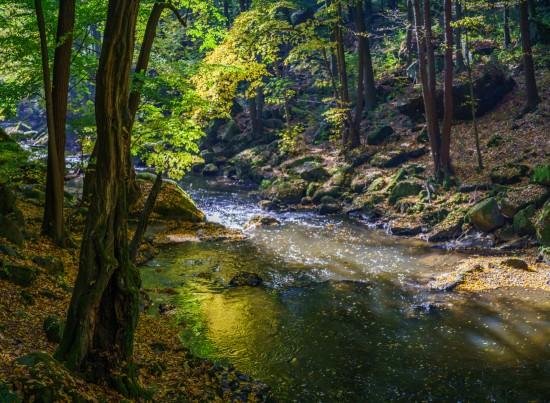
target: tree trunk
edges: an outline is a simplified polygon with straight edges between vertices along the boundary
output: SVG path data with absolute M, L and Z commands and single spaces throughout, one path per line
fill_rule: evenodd
M 135 264 L 141 242 L 147 228 L 150 216 L 153 210 L 162 185 L 162 174 L 157 174 L 157 175 L 143 209 L 142 213 L 141 213 L 139 222 L 129 247 L 129 254 L 131 262 Z
M 355 15 L 358 38 L 358 46 L 357 51 L 359 56 L 358 60 L 357 79 L 356 96 L 355 114 L 353 123 L 355 127 L 354 134 L 357 134 L 350 139 L 350 147 L 354 148 L 360 145 L 360 140 L 359 135 L 361 119 L 365 101 L 364 92 L 364 59 L 363 54 L 365 51 L 365 43 L 364 39 L 366 34 L 365 29 L 364 18 L 362 10 L 362 6 L 358 1 L 355 6 Z
M 407 29 L 405 46 L 406 48 L 406 67 L 410 66 L 413 62 L 414 55 L 413 52 L 414 52 L 412 44 L 413 36 L 413 27 L 414 23 L 413 18 L 413 11 L 412 0 L 407 0 Z
M 465 66 L 464 59 L 463 49 L 462 44 L 462 28 L 459 26 L 455 28 L 455 35 L 456 57 L 456 69 L 459 71 L 463 70 Z M 456 16 L 455 20 L 458 21 L 462 20 L 463 16 L 462 9 L 461 0 L 455 0 L 455 12 Z
M 47 176 L 46 185 L 48 205 L 45 209 L 42 226 L 42 231 L 53 239 L 54 243 L 63 246 L 65 241 L 63 214 L 63 204 L 64 200 L 63 187 L 63 178 L 65 177 L 60 175 L 64 167 L 59 160 L 58 143 L 56 133 L 54 107 L 50 74 L 48 51 L 44 16 L 41 0 L 35 0 L 35 6 L 37 17 L 37 21 L 40 39 L 42 67 L 47 120 L 48 136 L 48 145 Z
M 445 70 L 444 93 L 444 119 L 441 137 L 441 147 L 440 152 L 441 166 L 444 176 L 448 178 L 453 172 L 450 157 L 450 151 L 451 135 L 453 112 L 453 96 L 452 92 L 453 86 L 453 30 L 451 25 L 452 19 L 452 0 L 445 0 L 444 5 L 445 52 Z
M 377 103 L 376 94 L 376 90 L 372 57 L 370 47 L 370 42 L 367 34 L 367 30 L 364 24 L 364 15 L 361 18 L 361 32 L 365 32 L 365 36 L 363 38 L 364 43 L 362 56 L 364 59 L 363 63 L 364 71 L 363 75 L 364 79 L 365 103 L 365 107 L 368 111 L 372 110 L 376 107 Z
M 528 2 L 525 0 L 520 0 L 519 6 L 520 22 L 520 26 L 522 47 L 524 67 L 526 94 L 526 99 L 525 112 L 532 111 L 541 102 L 538 92 L 536 82 L 530 35 Z
M 505 4 L 503 9 L 504 29 L 504 45 L 507 49 L 511 44 L 511 38 L 509 24 L 509 5 Z
M 80 369 L 92 381 L 106 380 L 111 386 L 127 397 L 137 397 L 139 393 L 133 361 L 133 338 L 138 319 L 140 278 L 139 272 L 131 263 L 129 257 L 127 226 L 127 201 L 129 145 L 130 135 L 125 129 L 132 119 L 129 109 L 130 78 L 139 0 L 109 0 L 103 44 L 96 79 L 97 168 L 101 175 L 95 175 L 95 184 L 81 247 L 79 270 L 67 316 L 66 326 L 55 356 L 73 370 Z
M 430 88 L 427 68 L 426 63 L 426 52 L 427 42 L 426 33 L 422 26 L 422 18 L 419 0 L 414 0 L 415 31 L 416 31 L 419 62 L 419 70 L 421 81 L 424 105 L 429 138 L 432 157 L 434 164 L 434 175 L 438 180 L 441 176 L 440 155 L 440 143 L 437 120 L 437 114 L 436 105 L 433 101 L 434 98 L 430 92 Z
M 230 15 L 229 6 L 229 0 L 223 0 L 223 12 L 224 16 L 226 19 L 226 28 L 229 29 L 230 29 L 231 25 Z

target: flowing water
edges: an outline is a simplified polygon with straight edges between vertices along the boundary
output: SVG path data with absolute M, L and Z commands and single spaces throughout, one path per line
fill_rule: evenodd
M 412 401 L 550 401 L 550 302 L 547 293 L 512 289 L 476 294 L 440 293 L 428 291 L 426 284 L 434 274 L 452 269 L 462 257 L 456 254 L 433 251 L 423 244 L 397 238 L 344 219 L 320 217 L 313 213 L 276 213 L 282 223 L 280 227 L 260 228 L 248 231 L 249 239 L 242 242 L 190 242 L 165 249 L 141 270 L 146 288 L 174 288 L 178 295 L 152 294 L 157 303 L 168 302 L 179 306 L 181 318 L 187 325 L 182 334 L 183 343 L 200 356 L 219 362 L 231 362 L 241 370 L 269 384 L 280 401 L 311 402 Z M 244 187 L 195 179 L 183 183 L 210 220 L 239 229 L 251 215 L 262 213 Z M 262 287 L 228 287 L 229 280 L 241 270 L 259 274 L 264 280 Z

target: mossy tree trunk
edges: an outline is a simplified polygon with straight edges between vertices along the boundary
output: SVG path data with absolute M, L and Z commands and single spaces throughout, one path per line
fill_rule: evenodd
M 133 338 L 138 319 L 140 278 L 139 272 L 131 263 L 129 257 L 127 226 L 127 207 L 129 143 L 130 135 L 126 129 L 133 118 L 129 110 L 130 78 L 139 0 L 110 0 L 109 4 L 103 44 L 96 79 L 97 168 L 101 175 L 95 175 L 94 188 L 80 252 L 80 266 L 69 309 L 64 334 L 55 355 L 60 360 L 70 369 L 83 371 L 91 381 L 105 380 L 113 387 L 127 397 L 135 397 L 139 394 L 133 364 Z

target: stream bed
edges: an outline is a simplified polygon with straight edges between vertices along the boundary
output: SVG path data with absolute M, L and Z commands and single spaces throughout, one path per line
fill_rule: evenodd
M 243 372 L 270 385 L 276 398 L 281 401 L 315 402 L 408 401 L 550 401 L 550 297 L 544 292 L 508 289 L 476 294 L 430 292 L 426 284 L 438 273 L 451 271 L 464 256 L 432 249 L 423 243 L 392 236 L 343 218 L 321 217 L 309 212 L 272 213 L 282 222 L 281 226 L 248 230 L 249 239 L 238 242 L 189 242 L 165 248 L 158 256 L 142 267 L 143 288 L 173 288 L 178 294 L 150 294 L 155 303 L 170 303 L 178 307 L 181 320 L 187 324 L 182 333 L 182 343 L 199 356 L 221 363 L 232 363 Z M 248 195 L 249 187 L 191 177 L 182 184 L 210 220 L 240 229 L 250 216 L 264 213 Z M 264 281 L 261 287 L 228 287 L 230 279 L 240 271 L 256 272 Z

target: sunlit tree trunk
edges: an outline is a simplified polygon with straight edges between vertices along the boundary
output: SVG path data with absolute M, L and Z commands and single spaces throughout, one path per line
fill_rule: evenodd
M 463 70 L 465 66 L 464 62 L 464 58 L 462 42 L 462 28 L 459 26 L 455 28 L 455 35 L 456 57 L 456 68 L 458 71 Z M 462 20 L 463 16 L 461 0 L 455 0 L 455 20 L 458 21 Z
M 430 92 L 430 86 L 427 68 L 426 58 L 427 40 L 427 35 L 422 25 L 422 16 L 420 8 L 420 0 L 414 0 L 414 4 L 415 30 L 417 38 L 419 65 L 419 70 L 422 88 L 423 98 L 427 125 L 431 151 L 432 157 L 434 164 L 434 175 L 438 180 L 441 175 L 440 152 L 440 142 L 437 118 L 437 107 L 434 101 L 435 97 Z M 429 2 L 427 5 L 429 11 Z M 428 11 L 428 18 L 430 16 Z
M 79 270 L 67 316 L 66 326 L 55 356 L 66 364 L 69 369 L 80 370 L 92 381 L 106 380 L 111 386 L 127 397 L 135 397 L 139 395 L 133 359 L 133 338 L 138 319 L 140 278 L 139 272 L 130 262 L 129 255 L 127 225 L 127 207 L 129 143 L 130 135 L 126 130 L 132 119 L 129 109 L 130 79 L 138 5 L 138 0 L 109 0 L 108 11 L 103 44 L 96 79 L 97 168 L 101 175 L 95 175 L 95 183 L 81 246 Z
M 519 6 L 521 38 L 523 57 L 526 92 L 526 100 L 525 111 L 530 111 L 536 108 L 536 106 L 540 103 L 540 99 L 536 83 L 534 64 L 532 54 L 532 49 L 530 36 L 529 17 L 529 12 L 527 0 L 520 0 Z
M 450 156 L 450 150 L 453 111 L 453 30 L 451 25 L 452 19 L 452 0 L 445 0 L 444 5 L 444 18 L 445 40 L 445 70 L 444 93 L 444 120 L 441 135 L 441 147 L 440 151 L 441 167 L 445 177 L 449 177 L 453 172 Z
M 412 44 L 413 38 L 413 27 L 414 23 L 413 10 L 412 0 L 407 0 L 407 29 L 405 46 L 406 48 L 406 65 L 407 67 L 411 65 L 413 61 L 414 54 L 413 53 L 413 48 Z

